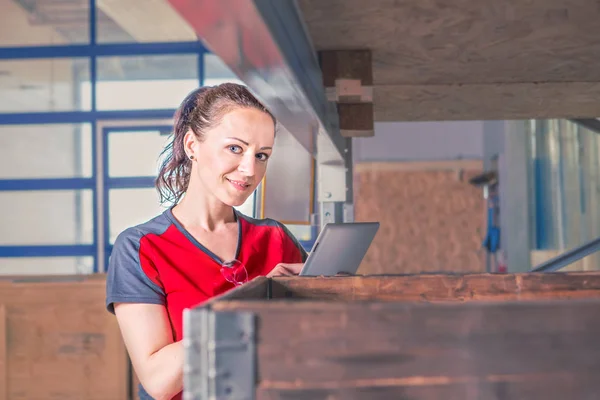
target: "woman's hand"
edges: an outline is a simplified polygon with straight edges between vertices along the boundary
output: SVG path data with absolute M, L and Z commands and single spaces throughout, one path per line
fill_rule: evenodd
M 280 263 L 274 267 L 267 275 L 267 277 L 284 276 L 291 276 L 298 275 L 302 269 L 305 263 Z

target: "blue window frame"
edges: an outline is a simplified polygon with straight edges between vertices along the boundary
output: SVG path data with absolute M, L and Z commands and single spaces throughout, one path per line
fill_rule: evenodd
M 112 158 L 110 142 L 109 141 L 110 137 L 115 135 L 138 132 L 143 133 L 145 132 L 170 133 L 173 127 L 169 125 L 145 125 L 143 126 L 124 126 L 106 127 L 102 129 L 103 153 L 102 173 L 103 175 L 103 231 L 102 233 L 105 252 L 104 263 L 104 268 L 108 267 L 108 258 L 112 252 L 111 233 L 110 208 L 111 204 L 110 195 L 111 191 L 115 190 L 132 189 L 154 189 L 156 174 L 152 175 L 135 175 L 119 176 L 115 177 L 111 175 L 110 170 Z
M 106 147 L 99 153 L 97 148 L 98 122 L 114 120 L 131 120 L 140 121 L 172 118 L 176 109 L 120 110 L 97 110 L 98 58 L 108 56 L 134 56 L 189 55 L 197 57 L 197 76 L 199 85 L 203 84 L 204 54 L 208 52 L 200 41 L 155 43 L 97 43 L 96 0 L 89 0 L 89 44 L 38 46 L 0 47 L 0 62 L 16 60 L 85 59 L 89 61 L 90 108 L 84 111 L 60 111 L 0 113 L 0 127 L 9 125 L 56 124 L 74 124 L 87 123 L 91 128 L 91 143 L 92 175 L 88 178 L 72 177 L 56 178 L 0 179 L 0 194 L 18 191 L 61 191 L 86 189 L 92 191 L 93 244 L 20 245 L 0 246 L 0 258 L 13 257 L 94 257 L 93 273 L 104 269 L 106 265 L 99 265 L 99 255 L 104 252 L 99 247 L 99 235 L 103 235 L 106 243 L 108 236 L 108 194 L 110 189 L 152 187 L 154 178 L 145 176 L 140 177 L 114 178 L 108 177 Z M 100 131 L 104 142 L 110 132 L 118 131 L 118 127 Z M 98 202 L 99 194 L 104 198 L 103 208 L 99 213 Z M 104 158 L 103 170 L 99 170 L 97 157 Z M 101 217 L 104 223 L 103 232 L 97 232 Z M 99 176 L 102 176 L 103 185 L 99 187 Z
M 215 59 L 200 41 L 131 43 L 99 43 L 97 39 L 96 0 L 89 0 L 89 42 L 66 45 L 0 47 L 0 62 L 45 60 L 72 59 L 84 60 L 84 73 L 79 76 L 80 92 L 76 100 L 90 103 L 67 111 L 0 112 L 0 128 L 13 125 L 32 125 L 57 126 L 61 124 L 84 124 L 90 128 L 91 152 L 91 176 L 38 177 L 10 179 L 0 179 L 0 195 L 8 193 L 31 191 L 65 192 L 70 191 L 87 191 L 92 193 L 91 219 L 92 243 L 54 244 L 24 244 L 4 245 L 0 241 L 0 260 L 10 258 L 49 257 L 53 258 L 72 257 L 93 258 L 92 272 L 101 272 L 105 270 L 111 248 L 109 211 L 111 190 L 153 188 L 155 176 L 132 176 L 112 177 L 109 173 L 109 135 L 127 131 L 157 129 L 171 129 L 166 125 L 147 126 L 144 122 L 160 120 L 171 120 L 176 108 L 158 109 L 125 109 L 113 110 L 98 106 L 99 63 L 110 57 L 175 56 L 191 56 L 197 58 L 197 85 L 203 85 L 205 78 L 205 60 L 210 63 L 211 72 L 215 67 Z M 121 126 L 99 127 L 108 121 L 129 121 L 138 126 Z M 81 98 L 81 83 L 88 85 L 88 100 Z M 312 240 L 300 242 L 309 250 L 316 234 L 316 227 L 312 234 Z M 83 218 L 81 206 L 75 205 L 74 218 Z M 233 78 L 225 73 L 221 78 L 229 80 Z M 211 76 L 211 85 L 220 80 Z

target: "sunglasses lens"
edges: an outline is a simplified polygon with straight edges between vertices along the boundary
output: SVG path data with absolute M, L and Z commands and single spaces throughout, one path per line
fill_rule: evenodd
M 242 283 L 245 283 L 248 279 L 248 277 L 246 269 L 243 267 L 239 268 L 237 268 L 234 272 L 233 276 L 234 276 L 235 281 Z
M 241 285 L 247 282 L 248 278 L 248 274 L 246 269 L 244 265 L 240 261 L 236 260 L 232 260 L 224 263 L 222 269 L 221 267 L 221 272 L 226 280 L 237 285 Z

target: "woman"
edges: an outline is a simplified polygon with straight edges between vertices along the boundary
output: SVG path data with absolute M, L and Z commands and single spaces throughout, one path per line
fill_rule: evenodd
M 223 84 L 219 86 L 195 90 L 183 102 L 176 114 L 173 140 L 165 150 L 166 157 L 156 182 L 163 202 L 168 201 L 175 205 L 150 221 L 126 230 L 119 235 L 115 242 L 108 267 L 106 304 L 109 311 L 115 314 L 134 368 L 141 383 L 140 399 L 181 399 L 183 358 L 182 335 L 182 311 L 261 275 L 269 276 L 298 274 L 307 255 L 298 242 L 282 224 L 270 219 L 256 220 L 243 215 L 232 208 L 244 203 L 264 177 L 269 157 L 273 150 L 276 123 L 274 117 L 243 85 Z

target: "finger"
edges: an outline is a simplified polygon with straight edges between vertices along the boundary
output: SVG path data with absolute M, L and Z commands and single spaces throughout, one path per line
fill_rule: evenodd
M 280 268 L 282 275 L 287 276 L 292 276 L 296 275 L 293 270 L 292 270 L 286 266 L 282 265 Z
M 279 265 L 294 273 L 296 275 L 298 275 L 301 271 L 304 265 L 304 263 L 289 263 L 291 264 L 285 263 L 280 263 Z
M 267 277 L 285 276 L 289 276 L 294 275 L 288 270 L 287 270 L 283 264 L 278 264 L 272 271 L 267 274 Z

